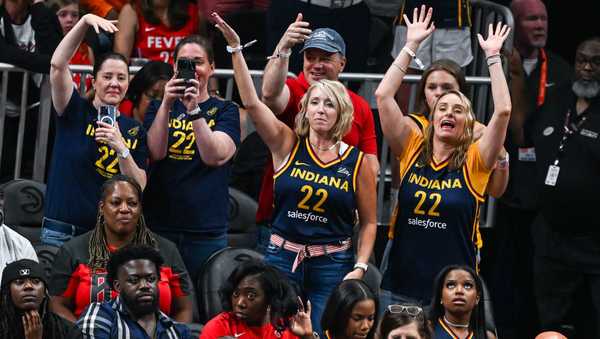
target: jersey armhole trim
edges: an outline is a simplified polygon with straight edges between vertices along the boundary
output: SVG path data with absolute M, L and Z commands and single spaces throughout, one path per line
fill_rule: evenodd
M 295 157 L 297 151 L 299 147 L 300 141 L 301 143 L 300 139 L 298 139 L 291 153 L 287 155 L 279 169 L 276 169 L 275 174 L 274 172 L 273 178 L 275 179 L 279 176 L 291 165 L 292 161 Z

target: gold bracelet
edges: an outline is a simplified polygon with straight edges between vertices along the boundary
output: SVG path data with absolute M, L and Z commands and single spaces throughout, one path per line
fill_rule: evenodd
M 394 62 L 391 64 L 396 67 L 405 74 L 407 74 L 407 70 L 403 68 L 399 65 Z

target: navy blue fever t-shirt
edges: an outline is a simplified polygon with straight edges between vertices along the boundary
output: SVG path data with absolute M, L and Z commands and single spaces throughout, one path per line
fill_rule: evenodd
M 147 188 L 144 197 L 144 213 L 148 224 L 154 231 L 176 231 L 224 233 L 227 227 L 228 199 L 228 186 L 231 169 L 231 160 L 222 166 L 210 167 L 203 163 L 197 145 L 192 123 L 186 113 L 186 109 L 182 102 L 177 100 L 169 113 L 168 150 L 165 158 L 152 164 Z M 210 117 L 207 122 L 211 130 L 226 133 L 238 147 L 240 141 L 240 124 L 238 107 L 230 101 L 223 101 L 216 98 L 210 98 L 198 106 Z M 144 125 L 149 129 L 153 122 L 160 105 L 160 101 L 153 101 L 150 106 L 145 117 Z
M 88 101 L 80 97 L 79 93 L 75 89 L 62 116 L 56 116 L 56 133 L 45 201 L 45 217 L 55 219 L 87 229 L 92 229 L 95 225 L 101 186 L 109 178 L 119 173 L 118 154 L 107 144 L 99 143 L 94 140 L 97 116 L 97 109 Z M 136 163 L 141 168 L 145 170 L 148 156 L 146 141 L 146 131 L 139 122 L 122 115 L 117 118 L 120 131 Z

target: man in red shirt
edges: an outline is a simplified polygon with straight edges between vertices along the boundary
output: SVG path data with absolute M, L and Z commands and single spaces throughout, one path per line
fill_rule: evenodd
M 284 122 L 289 126 L 293 126 L 295 117 L 299 110 L 299 102 L 311 84 L 322 79 L 337 80 L 346 63 L 345 53 L 346 47 L 344 40 L 335 30 L 328 28 L 321 28 L 311 31 L 308 22 L 302 20 L 302 14 L 298 14 L 296 21 L 289 26 L 278 44 L 265 69 L 262 88 L 263 102 Z M 373 116 L 369 104 L 364 99 L 352 91 L 348 90 L 354 109 L 354 120 L 350 131 L 343 138 L 344 143 L 358 147 L 364 154 L 375 174 L 379 168 L 377 153 L 377 146 Z M 263 252 L 269 242 L 270 232 L 269 228 L 273 207 L 273 161 L 269 158 L 265 168 L 259 200 L 259 205 L 256 218 L 259 229 L 258 250 Z M 303 52 L 303 70 L 297 78 L 287 78 L 289 63 L 292 47 L 304 41 Z

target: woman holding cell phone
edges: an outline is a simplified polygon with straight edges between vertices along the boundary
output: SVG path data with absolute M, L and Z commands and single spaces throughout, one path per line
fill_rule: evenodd
M 204 262 L 211 254 L 227 245 L 228 188 L 231 160 L 240 141 L 239 108 L 231 102 L 208 96 L 207 83 L 215 68 L 212 47 L 208 41 L 198 35 L 192 35 L 180 41 L 174 51 L 175 75 L 166 84 L 162 101 L 154 101 L 149 105 L 144 123 L 148 131 L 148 144 L 153 165 L 152 172 L 145 194 L 146 216 L 148 223 L 155 232 L 173 241 L 177 244 L 190 274 L 195 277 Z
M 118 30 L 113 22 L 88 13 L 65 36 L 52 56 L 50 74 L 52 102 L 56 118 L 56 133 L 45 201 L 45 214 L 41 238 L 43 243 L 59 246 L 72 237 L 92 229 L 96 223 L 97 202 L 100 198 L 100 188 L 107 179 L 119 173 L 132 177 L 143 187 L 147 184 L 145 168 L 147 159 L 146 134 L 139 122 L 120 114 L 116 108 L 122 101 L 128 88 L 129 72 L 125 58 L 118 53 L 109 53 L 96 58 L 92 74 L 93 78 L 92 85 L 96 92 L 91 101 L 81 97 L 73 83 L 68 65 L 83 39 L 88 28 L 92 26 L 97 33 L 101 30 L 113 33 Z

